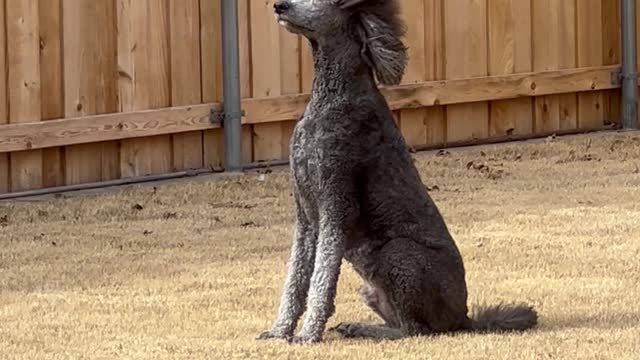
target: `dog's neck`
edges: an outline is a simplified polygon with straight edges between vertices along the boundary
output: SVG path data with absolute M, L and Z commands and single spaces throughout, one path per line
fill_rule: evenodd
M 362 45 L 347 36 L 336 36 L 331 42 L 325 43 L 310 41 L 314 62 L 314 78 L 312 90 L 312 98 L 331 96 L 344 96 L 357 95 L 369 91 L 376 87 L 375 81 L 370 67 L 364 60 L 361 53 Z

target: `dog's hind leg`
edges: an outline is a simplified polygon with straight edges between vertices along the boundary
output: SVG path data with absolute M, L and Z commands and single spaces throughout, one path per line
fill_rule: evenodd
M 342 322 L 329 330 L 337 332 L 345 338 L 365 338 L 379 340 L 397 340 L 413 336 L 429 335 L 433 334 L 429 326 L 420 323 L 412 319 L 404 319 L 400 327 L 392 327 L 386 324 L 368 324 L 356 322 Z
M 412 336 L 430 335 L 463 329 L 468 323 L 466 312 L 466 292 L 462 270 L 456 262 L 455 254 L 438 249 L 433 249 L 416 242 L 397 239 L 386 244 L 377 255 L 379 260 L 375 274 L 360 274 L 372 280 L 366 281 L 362 291 L 364 302 L 386 322 L 385 326 L 375 325 L 366 325 L 359 323 L 342 323 L 334 329 L 345 337 L 361 337 L 379 339 L 397 339 Z
M 380 340 L 397 340 L 406 337 L 406 333 L 400 328 L 392 328 L 386 325 L 375 325 L 360 323 L 354 323 L 344 322 L 339 324 L 335 327 L 330 329 L 332 331 L 336 331 L 346 338 L 364 338 Z
M 388 297 L 382 289 L 369 282 L 365 281 L 361 291 L 363 302 L 385 321 L 385 324 L 377 325 L 354 322 L 344 322 L 330 329 L 339 333 L 346 338 L 367 338 L 381 340 L 397 340 L 409 336 L 426 334 L 431 332 L 429 328 L 411 320 L 399 316 L 397 310 L 390 302 Z
M 400 324 L 396 312 L 390 303 L 388 298 L 382 289 L 365 280 L 360 291 L 360 294 L 363 302 L 376 313 L 379 317 L 383 319 L 387 327 L 395 328 L 399 328 Z

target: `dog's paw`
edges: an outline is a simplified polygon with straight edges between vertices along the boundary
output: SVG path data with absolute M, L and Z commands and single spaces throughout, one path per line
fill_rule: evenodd
M 269 340 L 274 339 L 289 340 L 290 336 L 281 332 L 276 331 L 272 330 L 268 330 L 263 332 L 256 337 L 255 340 Z
M 288 339 L 288 342 L 294 344 L 301 344 L 306 345 L 315 344 L 321 342 L 322 340 L 321 336 L 316 336 L 308 334 L 301 333 L 301 334 L 292 337 Z
M 329 331 L 335 332 L 339 333 L 342 337 L 349 338 L 358 337 L 360 332 L 362 328 L 362 325 L 358 323 L 342 322 L 335 326 L 329 329 Z

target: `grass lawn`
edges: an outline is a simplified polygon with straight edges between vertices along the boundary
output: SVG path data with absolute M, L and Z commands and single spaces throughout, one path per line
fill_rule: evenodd
M 536 143 L 500 145 L 434 154 L 416 154 L 416 162 L 464 256 L 471 303 L 524 301 L 535 305 L 541 322 L 533 331 L 511 335 L 451 335 L 377 343 L 359 340 L 344 340 L 329 332 L 321 345 L 304 346 L 254 341 L 254 337 L 271 324 L 278 304 L 291 240 L 292 208 L 286 168 L 266 174 L 250 173 L 236 177 L 212 177 L 77 196 L 67 196 L 32 202 L 0 202 L 0 359 L 11 359 L 523 359 L 638 359 L 640 352 L 640 134 L 634 133 L 575 137 Z M 378 321 L 359 299 L 357 292 L 361 282 L 346 262 L 339 283 L 337 310 L 328 326 L 347 320 Z

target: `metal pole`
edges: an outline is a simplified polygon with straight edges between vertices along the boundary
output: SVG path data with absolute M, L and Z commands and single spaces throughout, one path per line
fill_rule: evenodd
M 221 0 L 222 30 L 222 43 L 224 114 L 223 118 L 224 138 L 224 150 L 225 170 L 231 172 L 242 171 L 241 142 L 241 120 L 242 116 L 241 103 L 239 59 L 238 12 L 237 0 Z
M 624 129 L 635 129 L 637 126 L 637 90 L 638 84 L 637 79 L 636 26 L 636 5 L 635 0 L 621 0 L 621 16 L 622 54 L 622 105 L 623 115 L 622 124 Z

